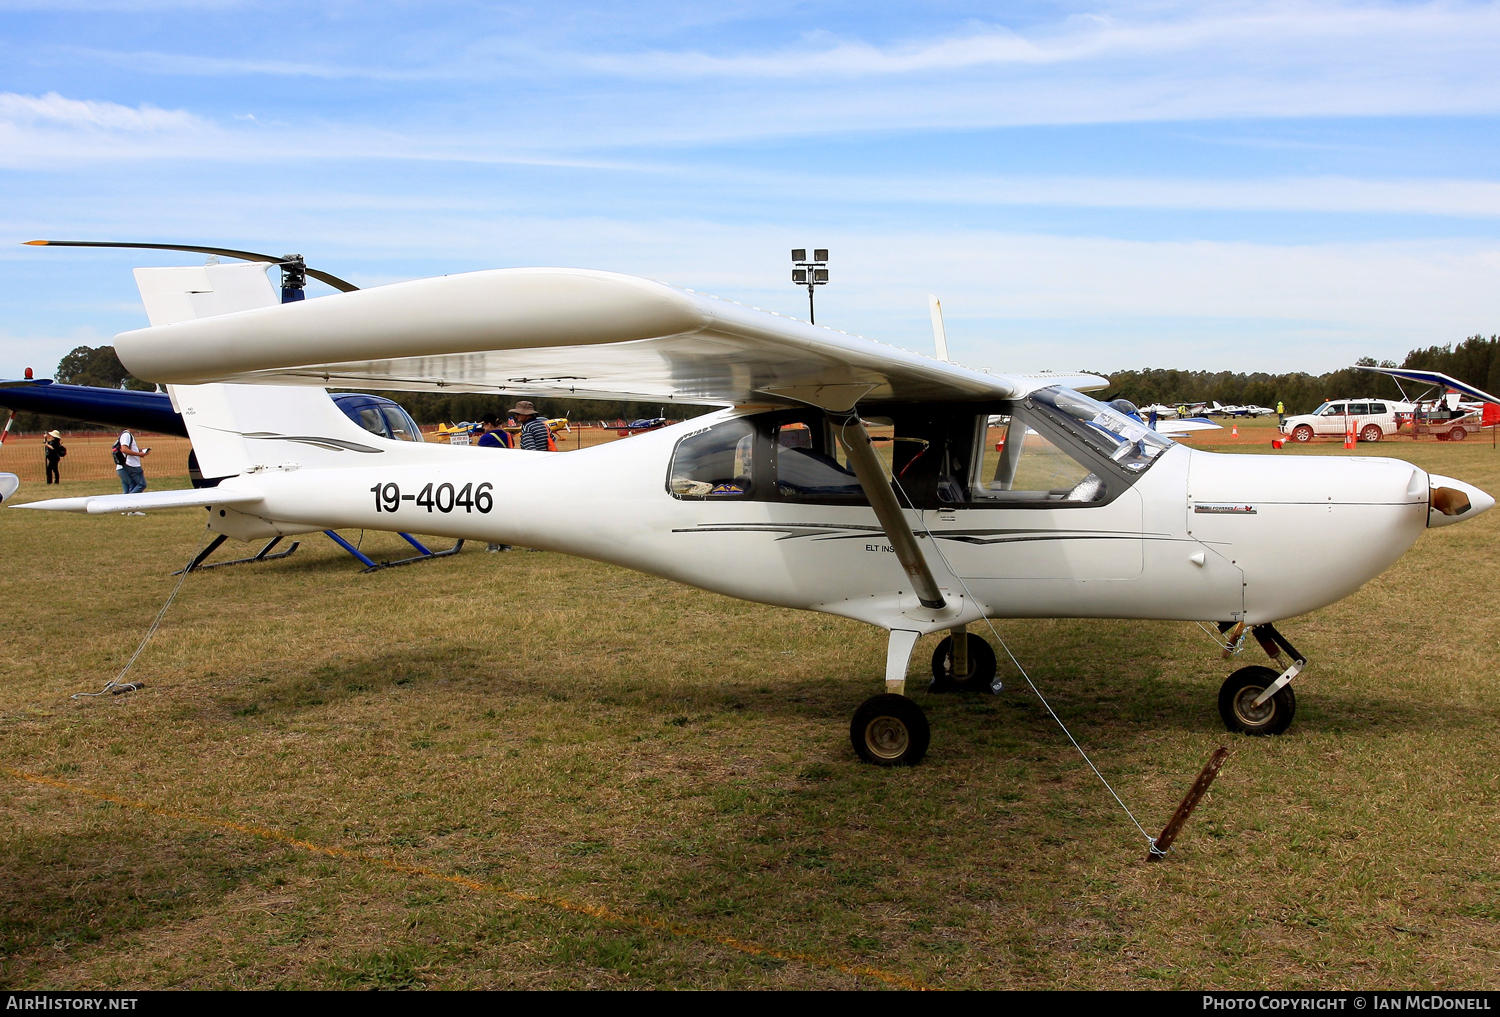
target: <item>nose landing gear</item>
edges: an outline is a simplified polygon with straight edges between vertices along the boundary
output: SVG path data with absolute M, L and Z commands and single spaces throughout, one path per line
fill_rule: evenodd
M 1237 670 L 1226 679 L 1219 692 L 1218 703 L 1220 713 L 1228 731 L 1253 735 L 1270 735 L 1283 733 L 1290 724 L 1295 713 L 1295 694 L 1289 685 L 1275 691 L 1271 697 L 1257 705 L 1259 698 L 1278 678 L 1278 673 L 1271 668 L 1259 665 L 1252 665 Z
M 1283 650 L 1293 661 L 1281 674 L 1269 667 L 1254 665 L 1241 668 L 1229 676 L 1221 687 L 1218 702 L 1221 717 L 1228 731 L 1258 736 L 1280 734 L 1290 726 L 1296 710 L 1295 694 L 1289 683 L 1306 667 L 1307 661 L 1271 623 L 1253 626 L 1251 633 L 1274 662 L 1281 663 Z

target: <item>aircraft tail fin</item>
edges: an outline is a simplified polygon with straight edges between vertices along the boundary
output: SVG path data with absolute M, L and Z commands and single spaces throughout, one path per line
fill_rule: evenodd
M 152 327 L 280 304 L 280 299 L 267 276 L 265 263 L 253 262 L 182 267 L 136 268 L 134 274 Z
M 211 479 L 275 469 L 320 468 L 370 464 L 372 457 L 395 455 L 412 443 L 393 441 L 365 430 L 346 417 L 323 389 L 310 387 L 230 384 L 168 385 L 168 390 L 185 423 L 203 476 Z

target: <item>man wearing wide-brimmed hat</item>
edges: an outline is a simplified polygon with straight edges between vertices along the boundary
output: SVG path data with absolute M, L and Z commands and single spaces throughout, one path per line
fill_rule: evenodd
M 61 441 L 62 436 L 59 430 L 52 430 L 43 438 L 43 444 L 47 485 L 60 482 L 59 462 L 68 453 Z
M 519 446 L 522 450 L 535 451 L 547 451 L 551 450 L 550 435 L 546 419 L 541 416 L 531 401 L 521 400 L 507 412 L 521 425 Z

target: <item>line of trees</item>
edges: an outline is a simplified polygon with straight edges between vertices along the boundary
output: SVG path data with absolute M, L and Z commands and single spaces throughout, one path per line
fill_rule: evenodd
M 1327 398 L 1366 396 L 1400 399 L 1400 390 L 1392 378 L 1350 367 L 1315 376 L 1304 372 L 1277 374 L 1144 369 L 1107 372 L 1112 384 L 1106 398 L 1126 398 L 1139 405 L 1211 402 L 1273 406 L 1280 400 L 1288 413 L 1308 412 Z M 1395 366 L 1438 371 L 1500 396 L 1500 337 L 1474 335 L 1459 343 L 1411 350 L 1400 365 L 1360 357 L 1357 366 Z M 480 419 L 490 415 L 503 415 L 517 397 L 463 393 L 389 392 L 381 393 L 401 403 L 422 424 Z M 537 398 L 534 402 L 543 414 L 579 420 L 626 420 L 664 415 L 680 420 L 707 412 L 711 407 L 640 402 Z M 156 386 L 132 377 L 120 362 L 112 346 L 78 346 L 63 357 L 54 376 L 61 383 L 150 391 Z M 54 429 L 78 429 L 76 420 L 18 412 L 12 429 L 18 433 L 34 433 Z

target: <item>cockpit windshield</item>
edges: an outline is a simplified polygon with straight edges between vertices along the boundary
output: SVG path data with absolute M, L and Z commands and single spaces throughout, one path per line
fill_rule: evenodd
M 1034 405 L 1059 417 L 1090 444 L 1125 469 L 1133 472 L 1146 469 L 1155 458 L 1175 444 L 1142 423 L 1100 402 L 1078 392 L 1058 386 L 1051 386 L 1031 393 L 1029 398 Z

